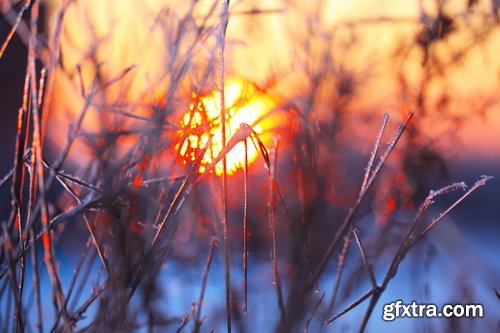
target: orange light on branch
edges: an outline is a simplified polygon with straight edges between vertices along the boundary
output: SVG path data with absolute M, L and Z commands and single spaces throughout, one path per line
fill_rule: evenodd
M 179 122 L 182 129 L 178 132 L 179 142 L 175 147 L 183 163 L 186 164 L 190 161 L 194 161 L 198 153 L 212 137 L 211 143 L 202 159 L 199 169 L 200 173 L 204 172 L 207 166 L 214 161 L 222 150 L 221 124 L 220 117 L 220 94 L 217 90 L 203 97 L 193 93 L 193 100 Z M 272 98 L 258 89 L 254 84 L 237 79 L 230 79 L 225 83 L 226 133 L 227 142 L 236 132 L 242 123 L 249 124 L 257 134 L 261 134 L 266 130 L 265 122 L 260 120 L 275 106 Z M 245 146 L 243 141 L 236 144 L 226 155 L 227 165 L 227 173 L 231 175 L 244 167 L 245 159 Z M 254 144 L 247 144 L 248 164 L 252 164 L 258 157 L 258 152 Z M 222 161 L 215 165 L 214 171 L 218 175 L 222 175 L 223 171 Z

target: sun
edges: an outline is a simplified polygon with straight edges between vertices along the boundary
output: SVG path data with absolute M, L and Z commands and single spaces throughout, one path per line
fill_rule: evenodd
M 215 159 L 222 150 L 222 140 L 220 110 L 220 91 L 214 91 L 207 95 L 201 97 L 194 92 L 189 107 L 180 120 L 180 129 L 178 133 L 178 142 L 175 148 L 182 162 L 186 164 L 190 161 L 194 161 L 199 152 L 212 137 L 212 140 L 200 163 L 199 172 L 203 173 L 208 165 Z M 262 134 L 267 129 L 263 120 L 273 107 L 273 99 L 253 84 L 240 79 L 233 79 L 226 80 L 225 89 L 226 125 L 226 142 L 236 133 L 242 123 L 250 125 L 257 135 Z M 236 144 L 232 150 L 226 155 L 227 165 L 227 174 L 231 175 L 244 168 L 245 160 L 245 145 L 243 141 Z M 253 143 L 247 141 L 247 155 L 249 166 L 258 158 L 258 151 Z M 222 160 L 214 166 L 215 173 L 219 176 L 223 174 Z

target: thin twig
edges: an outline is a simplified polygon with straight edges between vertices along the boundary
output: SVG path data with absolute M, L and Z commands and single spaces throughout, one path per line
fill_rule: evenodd
M 107 289 L 107 285 L 104 283 L 93 291 L 89 298 L 79 307 L 71 317 L 71 321 L 74 326 L 78 321 L 83 319 L 84 318 L 84 314 L 92 303 Z
M 15 264 L 12 257 L 12 251 L 13 245 L 9 234 L 7 228 L 6 224 L 1 224 L 3 236 L 6 240 L 3 245 L 3 250 L 6 255 L 9 269 L 8 270 L 8 274 L 12 289 L 14 302 L 15 302 L 14 327 L 15 331 L 24 331 L 24 324 L 22 314 L 22 305 L 21 301 L 18 297 L 19 293 L 19 287 L 17 284 L 16 269 Z
M 277 247 L 277 229 L 275 213 L 275 173 L 277 158 L 277 150 L 278 142 L 276 139 L 275 143 L 271 149 L 270 155 L 269 182 L 268 209 L 268 213 L 269 227 L 272 235 L 271 242 L 271 258 L 273 265 L 274 281 L 277 299 L 281 315 L 283 320 L 286 320 L 286 312 L 282 289 L 280 271 L 279 271 Z
M 44 332 L 43 331 L 43 319 L 42 300 L 40 290 L 40 280 L 38 264 L 38 259 L 36 245 L 32 245 L 31 250 L 32 271 L 33 277 L 33 284 L 35 295 L 37 307 L 37 326 L 40 333 Z M 30 228 L 30 238 L 33 244 L 35 244 L 35 232 L 33 228 Z
M 352 231 L 354 236 L 360 252 L 365 268 L 369 276 L 370 281 L 372 286 L 374 289 L 378 288 L 377 284 L 372 267 L 368 262 L 365 251 L 360 239 L 359 234 L 357 229 L 356 228 Z
M 371 289 L 368 291 L 356 300 L 349 305 L 343 310 L 334 316 L 330 319 L 326 321 L 326 324 L 329 325 L 334 321 L 353 309 L 363 302 L 371 296 L 373 295 L 374 291 L 375 290 Z
M 378 132 L 376 138 L 373 149 L 372 150 L 369 161 L 366 168 L 361 187 L 361 190 L 364 190 L 366 188 L 368 180 L 372 173 L 373 164 L 379 148 L 380 146 L 382 137 L 386 128 L 387 123 L 389 118 L 389 116 L 386 112 L 383 117 L 382 123 Z
M 321 304 L 325 295 L 325 292 L 323 292 L 320 297 L 313 309 L 313 310 L 309 318 L 307 319 L 306 324 L 305 333 L 308 333 L 310 324 L 315 315 Z
M 19 12 L 15 21 L 15 22 L 0 49 L 0 59 L 1 59 L 5 51 L 17 29 L 22 20 L 22 17 L 31 4 L 31 1 L 26 1 L 25 3 Z
M 248 250 L 248 239 L 249 235 L 248 228 L 248 141 L 244 139 L 244 189 L 243 218 L 243 262 L 244 284 L 244 307 L 243 311 L 245 314 L 248 313 Z
M 415 234 L 415 229 L 416 225 L 421 219 L 428 208 L 432 204 L 433 200 L 436 196 L 444 194 L 454 190 L 464 188 L 463 183 L 456 183 L 445 187 L 439 190 L 431 192 L 420 207 L 417 213 L 397 251 L 393 258 L 382 283 L 374 292 L 367 309 L 361 325 L 360 332 L 364 331 L 374 309 L 381 295 L 385 290 L 392 279 L 396 274 L 400 264 L 411 248 L 433 227 L 446 216 L 461 202 L 473 192 L 479 188 L 485 185 L 487 181 L 493 178 L 489 176 L 482 176 L 476 183 L 459 198 L 445 210 L 420 234 Z
M 71 280 L 68 289 L 66 297 L 66 302 L 65 307 L 68 308 L 68 304 L 73 292 L 75 284 L 85 260 L 88 254 L 91 247 L 92 242 L 92 238 L 90 236 L 86 244 L 85 248 L 83 251 L 79 261 L 75 269 Z
M 225 283 L 226 305 L 227 329 L 228 333 L 231 333 L 231 294 L 230 249 L 228 235 L 227 193 L 227 161 L 225 153 L 222 160 L 223 167 L 221 195 L 222 205 L 223 248 L 224 256 Z M 224 54 L 226 33 L 229 19 L 228 13 L 229 7 L 229 0 L 222 0 L 221 21 L 221 27 L 217 45 L 219 53 L 219 76 L 218 81 L 220 96 L 220 114 L 222 138 L 222 150 L 226 149 L 226 120 L 225 97 L 224 76 L 225 72 L 224 63 Z
M 409 113 L 404 121 L 400 126 L 394 138 L 386 149 L 380 160 L 363 188 L 361 187 L 357 200 L 341 224 L 337 232 L 331 242 L 325 254 L 322 258 L 313 278 L 313 283 L 318 280 L 326 267 L 327 264 L 330 260 L 339 241 L 353 220 L 357 211 L 366 195 L 387 159 L 401 137 L 406 128 L 407 125 L 413 116 L 413 113 Z
M 184 328 L 189 322 L 189 315 L 185 315 L 184 317 L 183 315 L 180 325 L 176 331 L 176 333 L 178 333 L 182 332 Z
M 482 178 L 477 181 L 476 182 L 469 190 L 456 201 L 446 210 L 440 214 L 437 218 L 435 218 L 432 222 L 425 230 L 421 232 L 420 237 L 421 238 L 422 238 L 438 223 L 453 209 L 469 195 L 474 191 L 480 187 L 485 186 L 486 182 L 494 178 L 491 176 L 482 176 Z
M 211 244 L 207 258 L 206 264 L 204 269 L 201 287 L 199 299 L 196 314 L 194 317 L 195 320 L 194 323 L 195 326 L 193 332 L 199 332 L 202 323 L 200 319 L 201 317 L 201 313 L 204 300 L 205 291 L 209 273 L 213 257 L 214 251 L 218 244 L 218 240 L 214 239 Z
M 336 271 L 335 282 L 330 302 L 328 306 L 327 314 L 332 312 L 336 301 L 343 273 L 344 272 L 347 255 L 352 241 L 352 226 L 350 231 L 344 238 L 344 243 L 343 248 L 339 256 L 337 269 Z M 326 322 L 326 316 L 325 319 Z

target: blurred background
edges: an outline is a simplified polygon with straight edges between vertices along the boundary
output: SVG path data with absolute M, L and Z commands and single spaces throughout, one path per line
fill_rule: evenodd
M 409 111 L 415 115 L 355 219 L 377 278 L 381 280 L 410 219 L 431 190 L 462 180 L 471 185 L 484 174 L 496 177 L 465 200 L 410 253 L 378 303 L 366 331 L 476 331 L 493 332 L 500 329 L 499 303 L 493 288 L 500 289 L 500 185 L 500 4 L 497 0 L 347 1 L 231 1 L 224 56 L 228 115 L 236 120 L 228 124 L 231 137 L 242 121 L 252 126 L 270 153 L 287 214 L 276 203 L 279 267 L 282 275 L 285 298 L 304 265 L 297 255 L 294 242 L 300 242 L 312 267 L 318 264 L 343 217 L 354 204 L 383 114 L 391 115 L 382 143 L 382 152 Z M 79 130 L 61 169 L 111 192 L 109 202 L 88 215 L 113 259 L 113 235 L 106 225 L 114 214 L 137 218 L 141 242 L 131 244 L 132 252 L 154 234 L 157 220 L 174 195 L 209 132 L 216 140 L 220 73 L 219 39 L 221 3 L 210 1 L 83 1 L 41 0 L 38 68 L 51 66 L 52 54 L 58 53 L 52 72 L 53 87 L 43 109 L 47 120 L 43 152 L 47 161 L 54 162 L 78 123 Z M 268 177 L 258 147 L 250 151 L 248 197 L 250 237 L 248 315 L 241 312 L 243 292 L 241 217 L 244 209 L 243 143 L 237 144 L 228 181 L 234 305 L 236 331 L 272 331 L 282 329 L 270 255 L 272 230 L 269 226 Z M 169 260 L 156 279 L 155 305 L 170 329 L 177 328 L 198 298 L 204 264 L 212 237 L 220 237 L 220 177 L 212 174 L 191 196 L 179 214 L 179 223 Z M 0 178 L 13 167 L 18 110 L 22 103 L 27 56 L 29 8 L 0 60 L 1 153 Z M 328 309 L 340 247 L 319 283 L 325 297 L 311 323 L 311 330 L 357 332 L 368 303 L 364 303 L 328 326 L 322 323 L 352 302 L 370 287 L 357 249 L 351 249 L 336 306 Z M 397 319 L 389 324 L 381 321 L 382 305 L 399 299 L 424 303 L 483 303 L 486 309 L 484 319 Z M 223 248 L 217 248 L 209 275 L 203 310 L 202 331 L 225 330 Z M 73 218 L 61 232 L 56 249 L 63 281 L 68 285 L 89 234 L 81 218 Z M 23 5 L 0 0 L 3 9 L 0 24 L 0 44 L 5 41 Z M 75 203 L 58 184 L 49 190 L 53 214 L 71 210 Z M 0 216 L 5 222 L 11 213 L 11 185 L 9 180 L 0 187 Z M 94 302 L 77 328 L 92 324 L 106 304 Z M 299 315 L 292 331 L 303 331 L 311 309 L 321 294 L 308 298 L 307 312 Z M 458 195 L 438 199 L 425 222 L 440 214 Z M 220 151 L 215 142 L 202 161 L 204 171 Z M 82 295 L 105 277 L 81 284 Z M 50 282 L 45 272 L 41 285 L 47 286 L 44 298 L 49 303 Z M 88 263 L 90 273 L 102 271 L 98 259 Z M 141 250 L 132 255 L 122 248 L 132 263 L 140 260 Z M 146 186 L 145 181 L 166 177 L 165 183 Z M 3 293 L 0 306 L 6 309 L 13 305 Z M 298 221 L 300 241 L 294 238 L 293 221 Z M 35 324 L 35 305 L 25 309 Z M 133 300 L 131 307 L 141 307 L 142 298 Z M 126 203 L 116 209 L 115 199 Z M 34 292 L 27 286 L 26 297 Z

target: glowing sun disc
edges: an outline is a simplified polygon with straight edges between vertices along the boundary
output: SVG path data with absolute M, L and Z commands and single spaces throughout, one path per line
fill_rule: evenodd
M 202 159 L 199 169 L 200 173 L 204 172 L 207 166 L 218 156 L 222 149 L 222 139 L 220 115 L 220 95 L 219 91 L 214 91 L 206 96 L 198 96 L 193 93 L 193 101 L 180 120 L 179 142 L 175 147 L 184 164 L 190 161 L 194 161 L 198 153 L 212 137 L 212 142 Z M 264 123 L 257 121 L 270 111 L 274 103 L 269 96 L 259 91 L 255 85 L 238 79 L 228 79 L 225 85 L 226 129 L 226 142 L 233 136 L 243 122 L 250 125 L 258 135 L 264 132 Z M 244 168 L 245 160 L 245 146 L 243 141 L 236 144 L 232 150 L 226 154 L 227 168 L 227 174 L 232 175 L 239 169 Z M 252 142 L 247 141 L 248 165 L 252 164 L 258 157 L 258 152 Z M 215 165 L 215 172 L 219 177 L 223 172 L 222 160 Z

